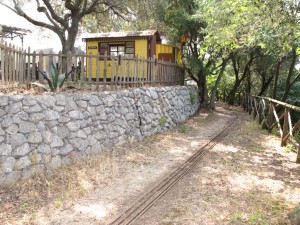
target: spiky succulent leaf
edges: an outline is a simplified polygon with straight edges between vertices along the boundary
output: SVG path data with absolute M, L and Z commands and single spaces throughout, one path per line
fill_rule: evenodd
M 62 87 L 66 78 L 66 75 L 65 74 L 62 74 L 58 75 L 58 77 L 57 85 L 60 89 Z
M 57 86 L 58 78 L 59 74 L 57 69 L 53 63 L 51 66 L 52 85 L 55 92 L 56 88 L 57 90 Z
M 60 84 L 59 87 L 60 89 L 62 87 L 65 81 L 72 72 L 74 72 L 75 69 L 74 68 L 69 72 L 64 74 L 64 78 Z

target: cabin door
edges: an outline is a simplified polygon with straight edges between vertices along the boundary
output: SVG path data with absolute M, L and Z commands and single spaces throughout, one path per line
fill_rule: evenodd
M 159 53 L 158 56 L 158 60 L 160 60 L 170 62 L 175 62 L 174 59 L 174 54 L 172 53 Z

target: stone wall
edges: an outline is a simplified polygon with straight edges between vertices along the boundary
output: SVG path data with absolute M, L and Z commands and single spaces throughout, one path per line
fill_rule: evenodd
M 80 159 L 88 155 L 99 153 L 102 149 L 129 141 L 137 141 L 145 137 L 168 129 L 185 120 L 199 109 L 199 101 L 196 87 L 176 86 L 178 87 L 148 88 L 141 88 L 128 91 L 66 94 L 61 93 L 36 96 L 26 95 L 10 96 L 0 95 L 0 187 L 8 187 L 21 179 L 25 179 L 36 173 L 44 171 L 51 171 L 63 164 L 67 164 L 74 159 Z

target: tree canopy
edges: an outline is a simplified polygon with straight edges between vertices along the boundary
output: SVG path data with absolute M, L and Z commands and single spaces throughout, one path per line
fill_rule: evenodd
M 34 4 L 32 1 L 16 0 L 12 0 L 7 3 L 3 2 L 0 3 L 13 11 L 20 16 L 24 18 L 34 25 L 48 29 L 55 33 L 59 38 L 61 42 L 63 52 L 73 51 L 76 38 L 79 30 L 80 24 L 84 17 L 92 14 L 113 15 L 124 17 L 128 10 L 124 0 L 77 0 L 73 1 L 69 0 L 60 1 L 54 0 L 49 1 L 47 0 L 36 0 Z M 29 2 L 36 5 L 34 7 L 40 15 L 37 17 L 32 17 L 32 8 L 28 11 L 25 10 L 24 4 Z
M 162 34 L 166 36 L 170 43 L 180 47 L 182 62 L 188 78 L 197 84 L 202 103 L 214 109 L 214 102 L 216 98 L 222 98 L 231 104 L 235 103 L 241 93 L 246 94 L 265 95 L 285 101 L 295 94 L 295 87 L 299 87 L 300 77 L 299 65 L 300 44 L 300 1 L 296 0 L 206 0 L 140 0 L 72 0 L 57 1 L 37 0 L 33 3 L 40 16 L 36 18 L 32 16 L 30 12 L 25 11 L 24 4 L 32 1 L 26 0 L 1 1 L 0 3 L 9 8 L 35 25 L 51 30 L 60 38 L 63 52 L 72 51 L 79 28 L 89 32 L 155 29 L 160 30 Z

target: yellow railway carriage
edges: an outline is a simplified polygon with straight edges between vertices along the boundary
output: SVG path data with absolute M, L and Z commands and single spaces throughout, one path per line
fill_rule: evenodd
M 86 43 L 86 54 L 91 56 L 87 58 L 86 64 L 87 68 L 87 76 L 91 75 L 93 79 L 97 77 L 102 78 L 111 78 L 111 74 L 115 74 L 112 76 L 117 76 L 121 73 L 120 70 L 126 70 L 134 71 L 133 64 L 129 63 L 131 58 L 133 60 L 142 59 L 140 58 L 146 59 L 156 57 L 156 59 L 171 62 L 179 62 L 179 49 L 170 45 L 162 44 L 162 41 L 159 32 L 155 30 L 144 30 L 146 31 L 124 32 L 96 33 L 86 35 L 83 39 Z M 145 74 L 147 70 L 147 65 L 142 65 L 146 68 L 139 68 L 139 76 L 146 76 Z M 118 59 L 122 57 L 128 59 L 125 65 L 119 65 Z M 97 55 L 100 57 L 93 57 Z

